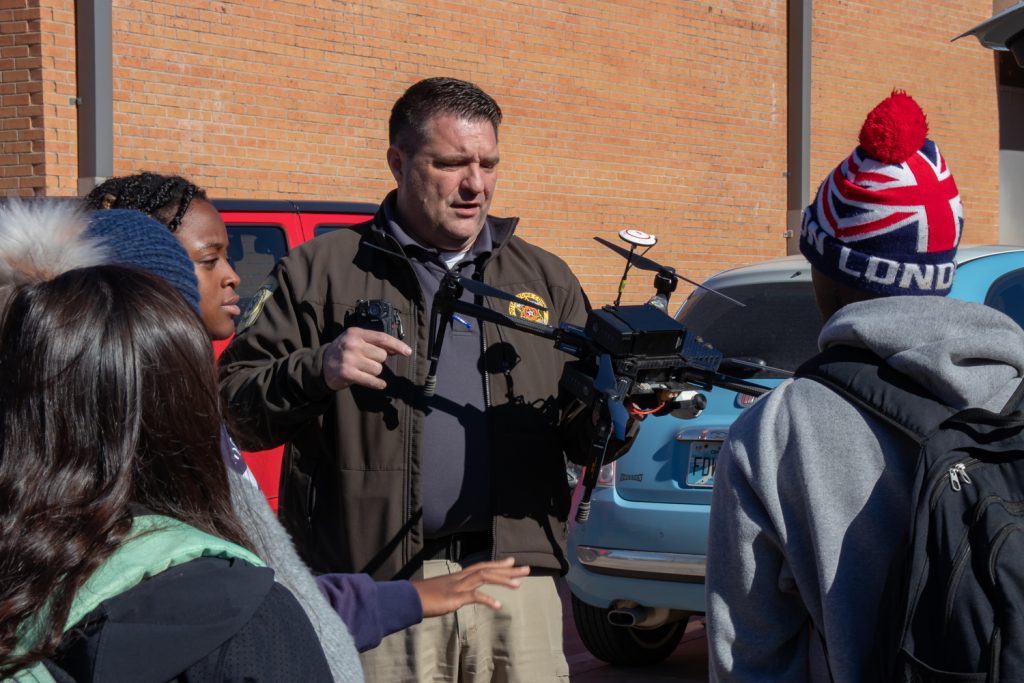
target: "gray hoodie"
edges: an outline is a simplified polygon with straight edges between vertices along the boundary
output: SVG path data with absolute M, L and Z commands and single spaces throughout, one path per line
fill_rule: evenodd
M 820 681 L 855 682 L 865 680 L 866 662 L 872 642 L 878 604 L 891 561 L 909 525 L 909 490 L 915 462 L 905 438 L 812 379 L 789 380 L 762 398 L 735 422 L 720 455 L 712 501 L 707 562 L 707 612 L 712 681 Z M 844 344 L 870 349 L 896 370 L 914 379 L 951 407 L 1000 410 L 1024 374 L 1024 330 L 1005 315 L 979 304 L 929 296 L 883 298 L 847 305 L 827 321 L 818 340 L 821 349 Z

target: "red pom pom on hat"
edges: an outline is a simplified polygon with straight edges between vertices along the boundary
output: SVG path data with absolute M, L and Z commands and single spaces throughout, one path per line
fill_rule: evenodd
M 876 106 L 867 116 L 860 132 L 859 143 L 868 156 L 879 161 L 892 164 L 904 162 L 924 145 L 928 131 L 928 127 L 925 113 L 912 97 L 900 90 L 894 90 L 891 95 Z

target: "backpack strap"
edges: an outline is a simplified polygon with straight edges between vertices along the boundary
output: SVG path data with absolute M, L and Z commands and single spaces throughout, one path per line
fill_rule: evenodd
M 256 567 L 264 567 L 264 563 L 254 553 L 229 541 L 213 536 L 175 519 L 159 515 L 135 516 L 126 539 L 89 578 L 77 592 L 65 623 L 65 631 L 71 628 L 103 602 L 129 590 L 144 581 L 166 570 L 202 557 L 213 557 L 242 560 Z M 22 683 L 48 682 L 54 679 L 41 661 L 14 674 L 13 680 Z M 27 629 L 21 637 L 22 642 L 34 642 L 34 629 Z
M 1000 412 L 1001 415 L 1009 415 L 1021 412 L 1024 407 L 1024 378 L 1022 378 L 1014 392 L 1010 397 Z
M 833 346 L 814 356 L 799 367 L 793 375 L 818 381 L 858 405 L 898 428 L 919 444 L 958 411 L 941 403 L 926 389 L 906 376 L 894 370 L 875 354 L 865 349 L 851 346 Z

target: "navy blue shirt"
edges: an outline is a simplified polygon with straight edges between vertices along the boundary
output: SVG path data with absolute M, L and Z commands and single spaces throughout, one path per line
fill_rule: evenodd
M 424 420 L 423 441 L 420 454 L 424 533 L 429 539 L 457 532 L 486 530 L 490 528 L 492 515 L 490 450 L 487 426 L 480 324 L 477 319 L 461 314 L 448 322 L 438 366 L 436 393 L 428 402 L 429 412 Z M 396 221 L 395 207 L 386 201 L 384 208 L 389 230 L 411 260 L 428 310 L 448 268 L 438 250 L 422 246 L 404 231 Z M 474 244 L 460 263 L 452 268 L 464 276 L 472 277 L 480 263 L 490 254 L 493 242 L 487 222 Z M 475 297 L 465 290 L 461 299 L 472 303 Z

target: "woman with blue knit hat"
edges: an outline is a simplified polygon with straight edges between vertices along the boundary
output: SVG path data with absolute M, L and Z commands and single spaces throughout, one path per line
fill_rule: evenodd
M 797 376 L 765 395 L 736 420 L 720 453 L 711 509 L 707 562 L 707 612 L 711 679 L 718 681 L 831 681 L 850 683 L 873 680 L 875 630 L 882 621 L 882 597 L 892 563 L 901 550 L 910 527 L 912 485 L 918 449 L 901 430 L 813 378 Z M 844 349 L 843 362 L 853 363 L 862 353 L 880 359 L 883 377 L 901 376 L 949 408 L 1001 410 L 1024 376 L 1024 331 L 1008 317 L 987 306 L 947 298 L 955 273 L 954 258 L 963 231 L 963 208 L 953 177 L 936 144 L 927 138 L 926 116 L 911 96 L 896 91 L 869 114 L 861 130 L 859 144 L 826 178 L 804 213 L 800 247 L 811 265 L 817 304 L 826 321 L 818 339 L 820 350 Z M 951 660 L 964 654 L 949 647 Z
M 113 209 L 141 211 L 157 220 L 178 240 L 192 263 L 200 294 L 200 314 L 212 340 L 226 340 L 234 334 L 234 318 L 239 315 L 239 297 L 235 290 L 240 280 L 228 259 L 228 237 L 224 221 L 203 190 L 180 176 L 167 176 L 151 173 L 140 173 L 135 175 L 111 178 L 90 192 L 84 200 L 90 209 Z M 124 250 L 145 250 L 146 244 L 123 245 Z

